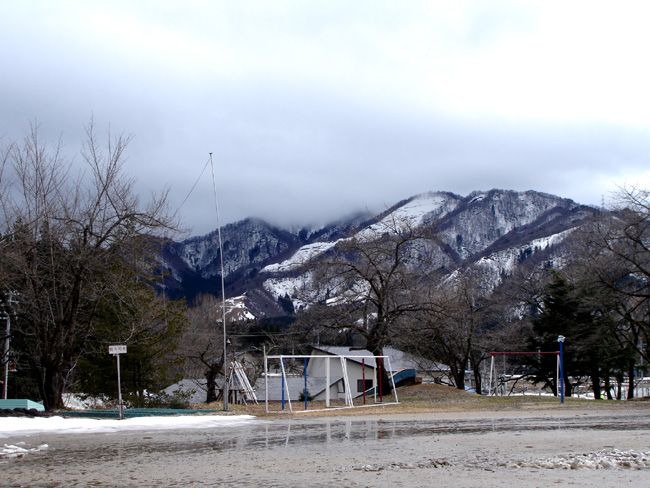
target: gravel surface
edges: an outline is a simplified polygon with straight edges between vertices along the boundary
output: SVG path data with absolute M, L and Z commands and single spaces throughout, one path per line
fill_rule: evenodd
M 630 403 L 628 408 L 547 410 L 386 414 L 378 411 L 356 417 L 278 418 L 261 420 L 245 426 L 222 429 L 125 432 L 88 435 L 33 435 L 1 439 L 4 444 L 24 448 L 23 455 L 1 458 L 2 486 L 210 486 L 269 487 L 302 486 L 420 487 L 437 486 L 492 487 L 510 485 L 520 487 L 540 487 L 552 484 L 601 487 L 650 486 L 650 405 Z

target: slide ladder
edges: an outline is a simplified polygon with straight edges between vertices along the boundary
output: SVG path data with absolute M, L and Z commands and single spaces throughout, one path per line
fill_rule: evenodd
M 231 364 L 231 376 L 230 381 L 232 385 L 233 375 L 234 375 L 236 379 L 240 389 L 243 393 L 244 401 L 248 400 L 254 402 L 252 403 L 259 404 L 254 390 L 247 376 L 241 363 L 236 361 Z

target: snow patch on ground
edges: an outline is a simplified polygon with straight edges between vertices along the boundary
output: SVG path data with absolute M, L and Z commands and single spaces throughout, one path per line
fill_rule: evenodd
M 590 453 L 558 455 L 553 457 L 533 460 L 505 461 L 497 463 L 497 467 L 506 468 L 560 469 L 572 470 L 583 469 L 599 470 L 604 469 L 633 469 L 637 470 L 650 468 L 650 451 L 642 451 L 609 449 Z M 457 463 L 442 458 L 440 459 L 426 459 L 409 463 L 399 462 L 367 464 L 352 466 L 338 466 L 337 471 L 367 471 L 371 472 L 392 471 L 449 467 Z M 469 462 L 468 465 L 478 468 L 485 468 L 485 460 L 477 462 Z
M 81 394 L 69 393 L 63 393 L 63 401 L 65 408 L 76 410 L 96 409 L 104 407 L 106 403 L 104 398 L 98 397 L 92 397 Z
M 5 444 L 0 450 L 0 459 L 15 458 L 19 458 L 23 457 L 27 454 L 46 450 L 49 448 L 48 444 L 41 444 L 35 447 L 30 447 L 24 442 L 18 442 L 15 444 Z
M 122 420 L 112 419 L 64 418 L 59 416 L 27 418 L 6 417 L 0 418 L 0 437 L 40 433 L 79 434 L 106 433 L 125 431 L 191 429 L 241 426 L 256 421 L 255 417 L 248 415 L 194 415 L 180 415 L 178 416 L 157 416 L 130 418 Z
M 451 466 L 451 463 L 446 459 L 430 459 L 427 460 L 409 463 L 403 462 L 396 462 L 380 464 L 366 464 L 350 467 L 340 466 L 335 469 L 338 471 L 359 471 L 372 472 L 389 471 L 410 470 L 419 469 L 442 468 Z
M 631 450 L 624 451 L 613 449 L 588 453 L 563 455 L 548 458 L 529 461 L 515 461 L 498 463 L 498 467 L 517 468 L 567 469 L 643 469 L 650 468 L 650 451 L 643 452 Z M 390 471 L 421 468 L 435 468 L 452 466 L 451 462 L 446 459 L 431 459 L 410 463 L 367 464 L 350 467 L 339 467 L 339 470 L 378 471 L 390 470 Z M 478 464 L 482 466 L 483 462 Z
M 641 451 L 612 449 L 610 450 L 602 450 L 595 452 L 579 454 L 562 455 L 544 459 L 529 461 L 521 461 L 507 464 L 508 467 L 543 468 L 548 469 L 641 469 L 650 468 L 650 451 Z

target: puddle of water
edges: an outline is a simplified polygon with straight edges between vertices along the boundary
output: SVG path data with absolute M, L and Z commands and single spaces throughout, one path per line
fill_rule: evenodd
M 624 430 L 650 429 L 650 420 L 641 416 L 616 419 L 601 417 L 556 419 L 540 418 L 513 419 L 509 418 L 488 420 L 446 421 L 323 420 L 276 421 L 225 430 L 221 429 L 173 431 L 161 433 L 114 433 L 90 437 L 66 435 L 57 435 L 45 441 L 52 447 L 47 451 L 30 456 L 30 460 L 60 464 L 97 460 L 124 459 L 138 456 L 209 452 L 238 451 L 261 449 L 272 449 L 320 445 L 334 448 L 340 443 L 374 441 L 406 437 L 470 434 L 480 435 L 492 432 L 524 432 L 532 430 L 557 430 L 580 429 L 603 430 L 609 429 Z

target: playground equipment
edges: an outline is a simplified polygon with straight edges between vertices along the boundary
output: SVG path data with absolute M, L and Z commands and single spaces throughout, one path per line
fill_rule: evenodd
M 274 399 L 269 394 L 272 382 L 280 381 L 279 411 L 294 412 L 294 403 L 300 400 L 303 404 L 303 411 L 314 411 L 338 408 L 352 408 L 366 406 L 394 404 L 399 403 L 395 389 L 395 382 L 391 370 L 390 360 L 388 356 L 359 355 L 265 355 L 264 360 L 265 390 L 265 403 L 267 412 L 272 411 L 271 406 Z M 387 375 L 392 386 L 392 401 L 384 402 L 383 382 L 378 379 Z M 323 408 L 308 408 L 311 406 L 322 406 Z

